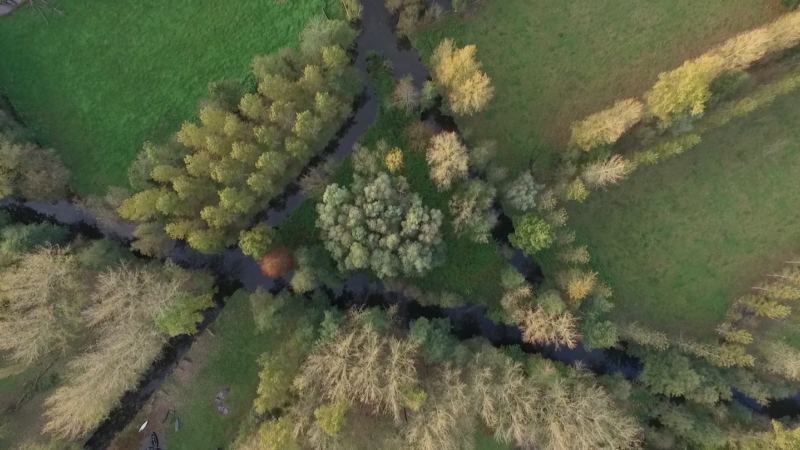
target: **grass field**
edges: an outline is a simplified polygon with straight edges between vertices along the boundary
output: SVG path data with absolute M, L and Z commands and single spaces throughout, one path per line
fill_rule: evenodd
M 588 244 L 594 263 L 615 289 L 616 317 L 628 321 L 635 320 L 669 332 L 708 336 L 722 319 L 731 302 L 771 271 L 779 269 L 787 258 L 800 253 L 800 211 L 797 207 L 797 193 L 800 186 L 800 115 L 800 93 L 796 92 L 775 100 L 774 104 L 705 134 L 702 143 L 680 156 L 657 165 L 639 169 L 631 178 L 603 192 L 595 193 L 584 204 L 572 207 L 570 221 L 582 242 Z
M 303 25 L 309 17 L 326 9 L 329 15 L 338 15 L 339 2 L 335 0 L 293 0 L 289 2 L 221 2 L 206 0 L 157 1 L 153 0 L 125 0 L 114 2 L 95 0 L 53 0 L 53 4 L 64 12 L 64 17 L 48 13 L 45 19 L 30 6 L 24 5 L 11 15 L 0 20 L 0 87 L 42 143 L 57 149 L 73 173 L 73 187 L 82 194 L 104 194 L 107 185 L 127 186 L 126 170 L 145 140 L 163 141 L 180 128 L 180 123 L 195 116 L 198 100 L 204 96 L 209 82 L 225 79 L 239 79 L 247 74 L 252 57 L 296 42 Z
M 781 13 L 774 0 L 567 0 L 563 1 L 489 0 L 482 9 L 466 21 L 450 18 L 414 43 L 425 54 L 429 54 L 443 37 L 454 37 L 459 45 L 476 44 L 478 58 L 495 86 L 495 96 L 486 112 L 460 121 L 461 128 L 473 128 L 475 140 L 493 139 L 499 142 L 500 158 L 513 170 L 522 169 L 532 162 L 538 170 L 548 169 L 552 158 L 552 149 L 562 147 L 566 142 L 572 122 L 611 105 L 618 99 L 641 96 L 655 81 L 659 72 L 678 66 L 686 59 L 700 54 L 729 36 L 767 22 Z

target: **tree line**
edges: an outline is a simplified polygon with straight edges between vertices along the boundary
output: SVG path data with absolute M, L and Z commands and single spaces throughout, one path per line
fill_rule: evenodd
M 200 123 L 185 122 L 172 142 L 162 145 L 147 144 L 129 171 L 130 182 L 139 192 L 120 206 L 119 213 L 124 218 L 143 222 L 136 230 L 136 248 L 147 254 L 155 253 L 167 238 L 186 240 L 190 246 L 204 253 L 216 253 L 248 237 L 240 234 L 265 207 L 329 141 L 351 113 L 353 100 L 363 90 L 360 76 L 350 64 L 351 57 L 348 53 L 357 34 L 346 22 L 316 17 L 308 23 L 302 33 L 299 49 L 285 48 L 273 54 L 256 57 L 251 67 L 257 88 L 249 90 L 237 83 L 217 83 L 210 86 L 211 96 L 199 110 Z
M 790 12 L 772 23 L 736 36 L 697 58 L 687 61 L 679 68 L 659 74 L 658 80 L 642 99 L 627 99 L 618 101 L 610 108 L 591 115 L 573 125 L 565 164 L 567 173 L 562 190 L 564 199 L 582 201 L 587 194 L 576 195 L 569 191 L 570 187 L 582 183 L 586 189 L 602 188 L 626 178 L 638 166 L 655 162 L 680 153 L 700 142 L 700 130 L 723 124 L 735 117 L 740 117 L 770 102 L 775 96 L 787 93 L 786 87 L 796 84 L 792 75 L 782 83 L 773 83 L 774 89 L 765 89 L 721 111 L 712 113 L 716 117 L 705 119 L 695 127 L 694 122 L 703 117 L 709 107 L 737 88 L 747 75 L 743 72 L 768 55 L 792 48 L 800 44 L 800 12 Z M 628 159 L 618 155 L 609 156 L 606 150 L 594 152 L 594 156 L 586 154 L 596 149 L 605 149 L 616 142 L 633 127 L 643 122 L 650 125 L 649 133 L 657 137 L 669 129 L 675 134 L 682 134 L 688 129 L 697 128 L 692 134 L 662 140 Z M 778 84 L 785 88 L 777 89 Z
M 583 449 L 602 448 L 637 448 L 642 429 L 588 373 L 509 349 L 495 349 L 480 338 L 460 343 L 450 335 L 450 321 L 421 319 L 412 322 L 408 335 L 397 328 L 393 310 L 365 309 L 343 314 L 333 310 L 313 306 L 315 301 L 286 294 L 254 293 L 250 300 L 260 308 L 259 317 L 264 317 L 265 302 L 273 332 L 294 333 L 287 346 L 261 356 L 262 370 L 254 409 L 262 418 L 243 427 L 235 449 L 327 449 L 364 447 L 386 449 L 470 449 L 481 423 L 490 428 L 498 441 L 524 448 Z M 308 333 L 309 316 L 316 316 L 315 332 Z

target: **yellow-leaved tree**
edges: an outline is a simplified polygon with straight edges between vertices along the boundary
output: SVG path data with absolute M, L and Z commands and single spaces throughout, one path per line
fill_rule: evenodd
M 658 80 L 650 92 L 644 94 L 648 107 L 653 114 L 660 119 L 663 126 L 668 126 L 672 124 L 677 116 L 688 111 L 693 115 L 703 114 L 705 108 L 705 104 L 711 98 L 710 84 L 725 71 L 725 59 L 717 55 L 704 55 L 696 59 L 687 61 L 679 68 L 669 72 L 660 73 Z
M 494 89 L 488 76 L 480 70 L 481 64 L 475 60 L 476 49 L 475 45 L 468 45 L 462 48 L 456 48 L 452 39 L 447 38 L 443 40 L 433 53 L 432 58 L 434 76 L 447 99 L 453 112 L 462 115 L 470 115 L 482 110 L 494 95 Z
M 616 102 L 613 107 L 594 114 L 584 120 L 573 125 L 570 146 L 576 147 L 585 151 L 589 151 L 599 146 L 616 142 L 625 132 L 642 119 L 644 110 L 644 103 L 634 99 L 627 99 Z

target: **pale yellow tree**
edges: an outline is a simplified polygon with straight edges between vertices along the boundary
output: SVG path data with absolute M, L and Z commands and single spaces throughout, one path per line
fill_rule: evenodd
M 602 188 L 620 181 L 626 178 L 631 171 L 631 164 L 620 155 L 615 155 L 607 159 L 591 164 L 585 167 L 581 176 L 588 188 Z
M 63 353 L 68 349 L 82 325 L 80 311 L 83 301 L 84 284 L 79 281 L 73 257 L 69 255 L 68 250 L 55 247 L 45 247 L 23 256 L 17 264 L 0 271 L 0 305 L 5 304 L 0 310 L 0 350 L 8 351 L 11 359 L 24 364 L 30 364 L 52 352 Z
M 594 114 L 584 120 L 573 125 L 570 145 L 581 149 L 585 151 L 589 151 L 601 145 L 614 143 L 628 130 L 642 119 L 644 110 L 644 103 L 634 99 L 628 99 L 617 101 L 613 107 Z
M 457 114 L 470 115 L 482 110 L 495 94 L 489 77 L 484 73 L 480 71 L 481 64 L 475 60 L 476 49 L 475 45 L 468 45 L 460 49 L 456 48 L 452 39 L 447 38 L 443 40 L 433 53 L 432 58 L 434 76 L 443 89 L 453 111 Z
M 430 169 L 430 175 L 432 180 L 436 183 L 440 190 L 449 190 L 454 182 L 466 178 L 468 173 L 469 159 L 467 149 L 462 143 L 456 133 L 452 132 L 444 132 L 434 136 L 431 140 L 427 153 L 427 159 Z
M 556 278 L 557 285 L 565 291 L 571 300 L 576 301 L 581 300 L 591 294 L 597 282 L 597 272 L 587 271 L 575 268 L 559 273 Z

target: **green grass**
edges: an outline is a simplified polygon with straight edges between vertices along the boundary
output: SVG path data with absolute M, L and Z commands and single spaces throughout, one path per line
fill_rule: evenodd
M 180 423 L 180 430 L 175 432 L 173 427 L 168 429 L 167 441 L 171 450 L 193 450 L 203 448 L 227 448 L 235 438 L 242 423 L 251 411 L 257 388 L 259 367 L 256 360 L 261 354 L 284 344 L 282 339 L 266 334 L 257 334 L 247 295 L 231 297 L 214 326 L 214 349 L 203 367 L 191 382 L 184 384 L 177 383 L 172 378 L 165 387 L 171 396 L 177 398 L 180 405 L 175 411 Z M 220 415 L 213 407 L 213 400 L 217 393 L 226 388 L 232 389 L 224 402 L 231 412 L 226 416 Z
M 470 303 L 490 304 L 499 300 L 500 295 L 499 276 L 505 263 L 498 247 L 492 240 L 484 244 L 477 243 L 456 236 L 450 223 L 448 204 L 452 192 L 440 192 L 429 176 L 429 168 L 424 154 L 411 150 L 403 129 L 418 120 L 418 116 L 384 106 L 394 86 L 394 80 L 388 71 L 377 70 L 372 73 L 381 107 L 376 121 L 359 141 L 373 151 L 380 140 L 384 140 L 392 147 L 398 147 L 404 150 L 404 166 L 396 174 L 406 177 L 413 192 L 420 194 L 425 206 L 441 210 L 446 215 L 441 228 L 447 252 L 445 264 L 433 269 L 421 278 L 411 278 L 405 281 L 430 293 L 444 292 L 455 293 Z M 319 233 L 315 225 L 317 217 L 315 206 L 318 199 L 308 198 L 290 215 L 280 228 L 281 241 L 292 247 L 320 244 Z M 352 183 L 353 170 L 349 155 L 333 175 L 334 181 L 343 186 Z
M 641 168 L 628 180 L 603 192 L 593 193 L 585 203 L 570 208 L 571 223 L 578 231 L 579 240 L 588 245 L 595 265 L 615 289 L 615 318 L 643 323 L 670 332 L 702 337 L 711 335 L 732 302 L 771 271 L 781 268 L 786 259 L 800 253 L 800 211 L 797 207 L 797 194 L 800 186 L 800 116 L 800 91 L 778 98 L 772 105 L 705 134 L 702 143 L 682 155 L 654 166 Z
M 506 444 L 502 444 L 498 442 L 490 435 L 486 435 L 482 432 L 478 432 L 476 442 L 475 450 L 510 450 L 514 447 Z
M 618 99 L 641 96 L 656 80 L 658 73 L 678 66 L 686 59 L 700 54 L 732 35 L 767 22 L 778 14 L 777 2 L 761 0 L 574 0 L 548 1 L 511 0 L 491 1 L 466 22 L 451 17 L 414 43 L 427 56 L 443 37 L 454 37 L 459 45 L 473 44 L 477 45 L 477 59 L 481 61 L 495 88 L 495 96 L 485 113 L 459 120 L 462 130 L 473 129 L 474 140 L 493 139 L 499 143 L 499 159 L 514 171 L 531 165 L 541 172 L 551 167 L 554 150 L 563 147 L 568 138 L 571 123 L 611 105 Z
M 53 0 L 54 4 L 65 13 L 64 17 L 47 14 L 47 21 L 30 6 L 24 5 L 10 16 L 0 18 L 0 86 L 40 142 L 57 149 L 73 174 L 72 186 L 81 194 L 104 194 L 108 185 L 127 186 L 126 170 L 145 140 L 163 141 L 179 129 L 181 123 L 195 115 L 198 100 L 205 95 L 208 83 L 223 79 L 240 79 L 246 75 L 253 57 L 297 42 L 300 31 L 308 18 L 327 9 L 329 15 L 339 15 L 337 0 L 294 0 L 286 2 L 223 2 L 208 0 L 125 0 L 113 2 L 98 0 Z

